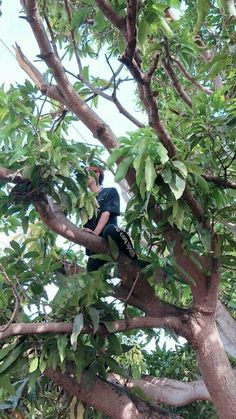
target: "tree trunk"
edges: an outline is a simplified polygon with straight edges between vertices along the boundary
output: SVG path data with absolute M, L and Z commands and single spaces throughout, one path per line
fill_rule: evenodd
M 201 371 L 203 379 L 210 394 L 213 402 L 217 410 L 218 415 L 220 419 L 236 419 L 236 379 L 231 366 L 224 350 L 223 344 L 218 333 L 215 322 L 208 322 L 202 333 L 202 338 L 198 341 L 197 353 L 198 361 Z

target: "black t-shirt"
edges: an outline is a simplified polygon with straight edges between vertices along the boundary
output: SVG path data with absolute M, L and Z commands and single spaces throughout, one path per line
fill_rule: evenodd
M 92 230 L 95 230 L 101 216 L 101 214 L 107 211 L 111 214 L 108 221 L 106 225 L 110 224 L 114 224 L 117 225 L 117 216 L 120 215 L 120 198 L 118 193 L 116 189 L 114 188 L 103 188 L 99 193 L 96 198 L 98 202 L 99 206 L 97 214 L 97 216 L 90 219 L 83 227 L 88 228 Z M 92 252 L 87 249 L 86 250 L 86 254 L 88 255 L 93 254 Z M 100 234 L 102 237 L 102 232 Z

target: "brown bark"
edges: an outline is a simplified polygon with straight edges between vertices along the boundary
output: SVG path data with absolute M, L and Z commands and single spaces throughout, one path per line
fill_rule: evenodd
M 128 318 L 124 320 L 118 320 L 101 324 L 96 332 L 97 335 L 106 335 L 110 333 L 116 333 L 123 332 L 127 330 L 151 328 L 170 328 L 176 332 L 181 330 L 181 322 L 178 318 L 171 316 L 153 317 L 142 317 Z M 61 322 L 49 322 L 43 323 L 12 323 L 6 328 L 5 324 L 0 326 L 0 341 L 10 336 L 41 334 L 58 334 L 56 333 L 71 334 L 73 325 L 71 322 L 67 323 Z M 83 334 L 93 334 L 93 327 L 90 325 L 86 325 L 81 332 Z
M 216 327 L 214 320 L 210 318 L 205 318 L 201 328 L 201 332 L 198 336 L 197 349 L 196 348 L 198 362 L 203 378 L 212 400 L 217 410 L 217 413 L 220 419 L 235 419 L 236 415 L 236 379 L 231 366 L 225 352 Z M 200 323 L 196 324 L 196 328 L 198 328 Z
M 130 394 L 120 387 L 112 383 L 107 382 L 97 377 L 89 388 L 87 384 L 87 372 L 83 373 L 81 381 L 79 385 L 72 374 L 65 373 L 63 374 L 58 370 L 47 368 L 44 372 L 45 375 L 56 383 L 85 403 L 99 410 L 104 414 L 109 416 L 112 419 L 141 419 L 148 418 L 152 419 L 165 418 L 180 418 L 180 416 L 173 415 L 166 411 L 143 400 L 139 399 L 135 396 Z

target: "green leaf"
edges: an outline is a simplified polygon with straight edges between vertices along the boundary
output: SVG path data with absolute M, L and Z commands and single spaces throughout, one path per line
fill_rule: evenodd
M 90 258 L 95 259 L 103 260 L 109 262 L 114 262 L 114 258 L 113 260 L 112 256 L 104 254 L 94 254 L 96 255 L 91 255 Z
M 93 333 L 95 334 L 97 330 L 98 330 L 100 317 L 99 312 L 98 310 L 91 306 L 88 309 L 89 315 L 92 321 L 93 327 Z
M 161 143 L 159 143 L 155 146 L 157 147 L 157 152 L 159 156 L 161 163 L 164 164 L 169 160 L 169 158 L 167 150 Z
M 58 336 L 57 337 L 57 344 L 58 352 L 61 363 L 63 363 L 63 362 L 65 358 L 65 350 L 68 342 L 67 340 L 67 336 L 65 335 L 60 335 Z
M 1 374 L 7 370 L 8 368 L 14 364 L 22 353 L 23 351 L 23 344 L 20 344 L 20 345 L 13 349 L 6 358 L 4 358 L 0 365 L 0 374 Z
M 88 369 L 88 376 L 87 385 L 87 389 L 89 389 L 94 382 L 98 371 L 98 364 L 97 360 L 94 360 L 91 364 Z
M 117 260 L 119 255 L 119 248 L 115 241 L 114 240 L 111 236 L 108 236 L 108 240 L 109 246 L 111 253 L 112 256 L 114 260 Z
M 201 229 L 199 225 L 199 233 L 201 241 L 204 247 L 206 253 L 210 253 L 211 249 L 211 233 L 210 231 Z
M 145 166 L 145 173 L 146 189 L 149 193 L 150 192 L 154 184 L 155 180 L 157 176 L 155 169 L 154 164 L 150 156 L 148 155 L 146 159 Z
M 108 166 L 113 166 L 113 165 L 117 160 L 120 157 L 126 153 L 126 151 L 125 147 L 120 147 L 116 149 L 111 153 L 111 154 L 107 161 Z
M 19 342 L 17 341 L 13 343 L 8 345 L 1 349 L 0 350 L 0 361 L 7 356 L 9 352 L 13 350 Z
M 187 171 L 198 175 L 202 175 L 202 169 L 198 166 L 195 164 L 191 162 L 186 162 L 187 170 Z
M 10 244 L 11 246 L 14 250 L 18 256 L 21 256 L 22 252 L 21 246 L 16 241 L 12 240 L 11 239 Z
M 122 347 L 119 339 L 115 334 L 111 334 L 111 335 L 107 337 L 109 343 L 108 346 L 107 350 L 109 355 L 114 355 L 118 356 L 122 354 Z
M 25 255 L 24 253 L 24 258 L 35 258 L 39 256 L 40 256 L 38 252 L 34 251 L 31 251 L 27 252 Z
M 170 184 L 169 183 L 170 188 L 174 195 L 176 200 L 177 200 L 182 196 L 186 186 L 186 180 L 185 180 L 177 175 L 176 174 L 175 178 L 172 178 L 172 180 Z
M 71 26 L 72 30 L 74 30 L 80 26 L 82 24 L 89 13 L 91 9 L 87 7 L 84 7 L 80 9 L 79 12 L 74 13 L 71 22 Z
M 27 234 L 28 229 L 29 225 L 29 218 L 30 217 L 26 216 L 22 218 L 22 226 L 24 234 Z
M 114 326 L 113 322 L 102 321 L 102 322 L 106 327 L 109 332 L 109 333 L 113 333 L 116 332 L 116 328 Z
M 125 178 L 126 175 L 129 168 L 130 167 L 133 160 L 133 157 L 128 157 L 124 159 L 123 159 L 121 163 L 119 165 L 115 176 L 115 180 L 116 182 L 120 182 L 121 180 Z
M 150 26 L 146 20 L 145 17 L 143 17 L 140 22 L 138 26 L 138 41 L 141 46 L 143 46 L 148 34 L 152 31 L 151 30 Z
M 111 370 L 112 371 L 122 376 L 123 377 L 128 378 L 128 374 L 126 372 L 115 359 L 108 357 L 110 358 L 106 358 L 106 363 Z
M 15 389 L 13 385 L 11 383 L 10 376 L 8 374 L 4 374 L 4 376 L 0 377 L 0 387 L 2 387 L 7 390 L 8 393 L 12 395 L 15 394 Z
M 187 176 L 187 168 L 185 164 L 183 162 L 179 161 L 178 162 L 177 160 L 172 162 L 173 164 L 178 170 L 183 177 L 185 179 Z
M 73 327 L 71 337 L 70 339 L 73 350 L 76 351 L 77 347 L 77 340 L 78 336 L 82 330 L 84 325 L 84 322 L 83 313 L 79 313 L 75 318 L 73 323 Z
M 119 31 L 117 35 L 118 49 L 120 54 L 122 54 L 124 51 L 126 46 L 123 35 L 122 35 L 120 31 Z
M 159 22 L 160 28 L 165 36 L 169 39 L 173 37 L 173 32 L 166 20 L 163 16 L 159 16 Z
M 32 373 L 37 370 L 39 362 L 39 358 L 37 357 L 36 357 L 32 359 L 29 366 L 29 373 Z
M 196 3 L 197 11 L 197 20 L 196 25 L 194 29 L 194 32 L 197 33 L 200 29 L 205 20 L 206 17 L 209 9 L 210 7 L 210 1 L 208 0 L 197 0 L 197 5 Z
M 161 173 L 161 175 L 165 183 L 169 184 L 171 182 L 172 178 L 172 173 L 169 167 L 165 168 Z

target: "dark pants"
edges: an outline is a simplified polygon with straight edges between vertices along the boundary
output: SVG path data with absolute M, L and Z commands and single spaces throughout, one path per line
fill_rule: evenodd
M 107 239 L 109 235 L 115 242 L 118 246 L 119 250 L 128 256 L 132 259 L 137 259 L 137 256 L 134 249 L 130 239 L 127 233 L 122 230 L 116 225 L 112 224 L 108 224 L 104 229 L 101 236 Z M 107 262 L 99 259 L 93 259 L 89 257 L 87 264 L 87 271 L 89 272 L 97 270 Z

